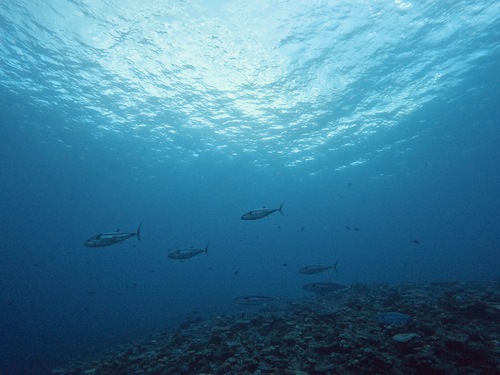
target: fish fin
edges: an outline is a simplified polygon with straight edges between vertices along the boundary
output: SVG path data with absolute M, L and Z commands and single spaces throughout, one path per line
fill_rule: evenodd
M 279 210 L 279 211 L 284 217 L 284 212 L 283 214 L 282 208 L 284 204 L 284 201 L 280 206 L 278 210 Z
M 141 241 L 140 232 L 142 224 L 142 221 L 139 225 L 139 227 L 138 227 L 136 235 L 137 235 L 139 241 Z
M 333 268 L 336 272 L 337 270 L 337 268 L 336 268 L 339 261 L 338 259 L 333 266 Z

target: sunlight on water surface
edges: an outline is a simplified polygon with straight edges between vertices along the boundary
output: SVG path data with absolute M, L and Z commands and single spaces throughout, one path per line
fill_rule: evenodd
M 419 108 L 460 83 L 466 73 L 483 57 L 499 47 L 486 44 L 482 38 L 494 25 L 500 11 L 498 3 L 457 2 L 447 8 L 427 2 L 394 1 L 381 3 L 332 1 L 300 2 L 274 1 L 165 2 L 147 1 L 136 2 L 64 1 L 50 2 L 7 1 L 2 17 L 2 35 L 17 42 L 0 46 L 3 59 L 1 83 L 16 92 L 36 97 L 36 105 L 67 111 L 69 127 L 86 127 L 98 138 L 117 133 L 138 137 L 156 151 L 159 159 L 172 156 L 172 150 L 181 159 L 207 152 L 218 152 L 233 157 L 246 153 L 254 156 L 255 163 L 265 165 L 269 158 L 280 158 L 288 166 L 324 157 L 345 147 L 362 143 L 372 134 L 401 123 Z M 80 117 L 68 114 L 78 109 L 87 109 Z M 46 93 L 42 101 L 38 92 Z

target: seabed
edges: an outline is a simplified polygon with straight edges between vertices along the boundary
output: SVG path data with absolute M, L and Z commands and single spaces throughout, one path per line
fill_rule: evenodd
M 53 370 L 52 374 L 168 374 L 172 375 L 191 374 L 394 374 L 456 375 L 461 374 L 500 374 L 500 280 L 493 282 L 447 282 L 416 284 L 407 283 L 394 286 L 385 284 L 368 285 L 356 283 L 346 290 L 293 301 L 282 301 L 233 315 L 223 315 L 187 320 L 176 328 L 124 347 L 116 348 L 103 357 L 85 362 L 74 363 L 63 368 Z

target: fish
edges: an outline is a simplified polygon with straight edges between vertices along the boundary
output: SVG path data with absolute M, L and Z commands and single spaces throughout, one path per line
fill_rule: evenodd
M 316 283 L 311 283 L 304 285 L 303 289 L 307 291 L 322 294 L 344 290 L 348 289 L 349 287 L 331 282 L 314 282 Z
M 243 220 L 255 220 L 263 218 L 273 213 L 278 211 L 284 216 L 282 209 L 284 202 L 279 206 L 281 207 L 277 208 L 267 208 L 257 209 L 249 211 L 241 216 L 242 221 Z
M 337 262 L 333 265 L 326 265 L 318 264 L 308 265 L 301 268 L 300 268 L 298 272 L 302 274 L 309 274 L 307 275 L 316 274 L 322 272 L 329 269 L 332 269 L 336 271 L 336 267 L 338 263 L 338 259 Z
M 202 253 L 204 253 L 208 254 L 208 245 L 210 244 L 207 244 L 205 249 L 190 249 L 178 250 L 174 251 L 169 254 L 168 253 L 168 257 L 172 259 L 183 260 L 191 258 Z
M 138 240 L 141 241 L 140 232 L 142 223 L 140 223 L 136 233 L 123 233 L 119 231 L 106 233 L 102 233 L 94 236 L 84 242 L 84 246 L 89 247 L 103 247 L 108 246 L 119 243 L 128 239 L 134 236 L 137 236 Z
M 374 319 L 378 323 L 387 325 L 390 324 L 406 324 L 412 318 L 408 315 L 403 313 L 395 312 L 384 312 L 386 313 L 381 313 L 377 315 Z
M 239 296 L 234 299 L 234 302 L 239 304 L 242 305 L 259 305 L 277 301 L 280 300 L 277 298 L 260 295 L 245 295 L 243 296 Z

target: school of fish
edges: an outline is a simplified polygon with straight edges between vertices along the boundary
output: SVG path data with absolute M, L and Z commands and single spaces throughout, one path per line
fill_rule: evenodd
M 133 237 L 137 237 L 140 242 L 141 238 L 140 234 L 142 224 L 141 222 L 135 232 L 120 232 L 120 230 L 113 232 L 100 233 L 93 236 L 84 242 L 84 246 L 93 248 L 111 246 L 122 242 Z M 243 295 L 235 298 L 233 302 L 246 306 L 264 305 L 280 300 L 277 298 L 261 295 Z M 347 289 L 346 286 L 329 282 L 317 282 L 304 285 L 304 290 L 320 294 L 335 292 L 341 290 Z M 275 212 L 280 212 L 284 217 L 283 208 L 284 202 L 277 208 L 264 208 L 250 210 L 239 217 L 243 220 L 258 220 L 266 217 Z M 172 251 L 167 256 L 168 258 L 181 261 L 190 259 L 200 254 L 204 253 L 208 255 L 208 243 L 204 249 L 197 249 L 191 248 Z M 313 264 L 304 266 L 298 270 L 299 273 L 309 275 L 317 274 L 331 269 L 335 271 L 338 263 L 338 259 L 333 265 Z

